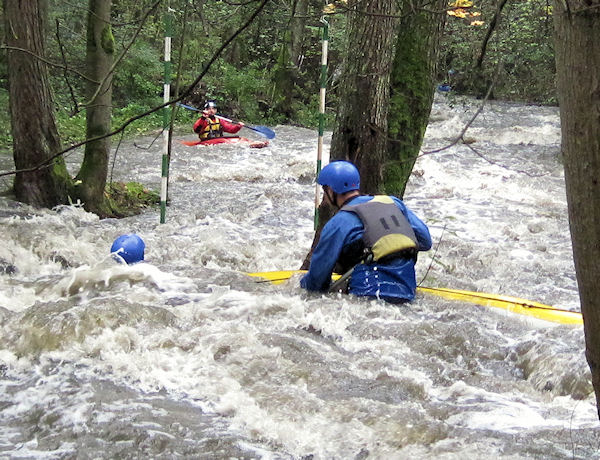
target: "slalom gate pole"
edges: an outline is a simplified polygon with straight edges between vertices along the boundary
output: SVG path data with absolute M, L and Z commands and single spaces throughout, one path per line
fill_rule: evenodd
M 320 174 L 321 168 L 323 145 L 323 141 L 325 118 L 325 98 L 327 78 L 328 43 L 328 23 L 323 15 L 320 21 L 323 25 L 321 73 L 320 78 L 320 96 L 319 119 L 319 130 L 317 152 L 316 177 Z M 318 212 L 320 197 L 319 183 L 316 183 L 315 192 L 315 202 L 314 229 L 317 230 L 319 223 Z
M 169 165 L 170 127 L 170 118 L 172 111 L 170 106 L 163 107 L 163 143 L 161 184 L 160 199 L 160 223 L 165 223 L 166 219 L 167 189 L 168 187 Z M 171 69 L 171 44 L 173 24 L 173 19 L 169 1 L 167 1 L 166 10 L 164 17 L 165 42 L 164 43 L 164 95 L 163 100 L 166 104 L 170 99 Z

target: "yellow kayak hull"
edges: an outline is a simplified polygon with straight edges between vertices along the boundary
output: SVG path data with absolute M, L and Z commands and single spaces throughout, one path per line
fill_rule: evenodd
M 429 294 L 448 299 L 461 301 L 488 307 L 499 308 L 515 313 L 547 321 L 563 324 L 582 325 L 583 321 L 581 313 L 557 308 L 532 301 L 511 296 L 476 292 L 472 291 L 430 287 L 418 287 L 417 292 Z M 287 270 L 283 271 L 275 271 L 247 273 L 247 275 L 260 278 L 266 282 L 273 284 L 279 284 L 288 280 L 291 276 L 307 272 L 302 270 Z M 337 279 L 340 275 L 334 274 L 332 278 Z

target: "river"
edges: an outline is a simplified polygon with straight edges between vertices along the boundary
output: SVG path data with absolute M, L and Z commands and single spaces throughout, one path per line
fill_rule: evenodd
M 400 306 L 337 295 L 315 295 L 299 289 L 297 277 L 277 287 L 247 276 L 243 272 L 297 269 L 310 247 L 313 235 L 314 183 L 317 137 L 313 130 L 276 125 L 277 137 L 263 150 L 237 146 L 187 147 L 174 142 L 166 223 L 160 225 L 156 208 L 131 218 L 101 220 L 76 205 L 41 211 L 0 197 L 0 222 L 4 243 L 0 248 L 0 458 L 30 459 L 145 458 L 260 459 L 599 459 L 600 432 L 581 326 L 558 325 L 474 305 L 421 294 L 411 304 Z M 437 96 L 423 148 L 406 193 L 405 203 L 430 226 L 435 247 L 418 258 L 417 279 L 424 286 L 439 286 L 513 295 L 572 310 L 579 309 L 568 223 L 557 108 L 490 101 L 465 133 L 466 142 L 452 143 L 478 108 L 478 102 Z M 114 179 L 139 181 L 158 191 L 160 182 L 161 143 L 145 138 L 123 143 L 115 156 Z M 116 264 L 108 253 L 114 238 L 135 231 L 146 243 L 146 262 L 130 266 Z M 73 173 L 81 159 L 80 151 L 66 157 Z M 12 169 L 10 160 L 2 157 L 1 170 Z

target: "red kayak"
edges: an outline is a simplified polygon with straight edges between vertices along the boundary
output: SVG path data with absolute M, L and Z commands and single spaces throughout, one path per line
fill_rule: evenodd
M 183 145 L 190 146 L 195 146 L 200 145 L 207 146 L 221 144 L 240 144 L 245 145 L 251 148 L 262 148 L 268 146 L 269 142 L 267 140 L 263 141 L 253 141 L 243 137 L 231 136 L 229 137 L 223 137 L 203 140 L 191 141 L 180 141 Z

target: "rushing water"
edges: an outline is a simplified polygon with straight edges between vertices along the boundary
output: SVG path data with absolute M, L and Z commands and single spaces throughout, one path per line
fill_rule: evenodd
M 76 206 L 37 210 L 0 198 L 0 221 L 4 242 L 0 249 L 0 457 L 5 458 L 91 458 L 442 459 L 599 458 L 600 433 L 589 373 L 583 354 L 583 328 L 534 321 L 498 310 L 423 295 L 402 307 L 336 295 L 313 295 L 298 288 L 297 278 L 278 286 L 258 282 L 243 272 L 298 268 L 311 245 L 316 149 L 316 132 L 279 125 L 270 147 L 259 150 L 237 146 L 187 147 L 174 143 L 166 224 L 160 224 L 157 209 L 132 218 L 100 220 Z M 436 102 L 423 149 L 404 201 L 430 226 L 435 249 L 420 256 L 416 273 L 422 284 L 515 295 L 574 310 L 579 307 L 571 252 L 561 160 L 557 109 L 491 102 L 466 133 L 467 142 L 450 145 L 477 108 L 474 102 L 449 104 L 443 99 Z M 136 180 L 158 190 L 160 177 L 160 141 L 143 150 L 129 143 L 117 151 L 114 180 Z M 114 238 L 135 231 L 147 242 L 146 263 L 129 266 L 118 265 L 107 254 Z M 67 157 L 75 171 L 80 153 Z M 137 139 L 137 144 L 150 145 L 151 139 Z M 5 158 L 2 170 L 13 167 Z

